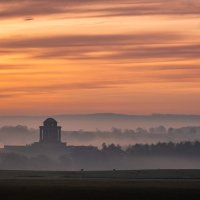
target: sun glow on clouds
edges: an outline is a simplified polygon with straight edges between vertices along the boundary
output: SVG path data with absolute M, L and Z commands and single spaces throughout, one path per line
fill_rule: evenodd
M 179 0 L 176 4 L 160 0 L 122 1 L 116 0 L 115 4 L 111 1 L 80 1 L 59 0 L 57 1 L 43 0 L 39 3 L 32 0 L 24 1 L 20 4 L 16 4 L 11 0 L 6 1 L 0 1 L 0 20 L 1 24 L 0 31 L 0 111 L 4 114 L 40 114 L 110 112 L 116 112 L 142 114 L 159 112 L 168 113 L 188 113 L 199 114 L 200 110 L 196 104 L 200 99 L 200 41 L 199 37 L 200 31 L 199 16 L 200 5 L 194 1 Z

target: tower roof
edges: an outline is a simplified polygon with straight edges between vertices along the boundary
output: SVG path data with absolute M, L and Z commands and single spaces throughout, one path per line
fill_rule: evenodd
M 44 126 L 57 126 L 57 121 L 56 120 L 52 118 L 49 118 L 44 121 Z
M 46 123 L 56 123 L 58 122 L 54 119 L 52 118 L 48 118 L 43 122 Z

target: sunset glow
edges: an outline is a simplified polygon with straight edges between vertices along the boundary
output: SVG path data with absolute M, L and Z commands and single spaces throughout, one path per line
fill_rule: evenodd
M 0 110 L 2 115 L 39 114 L 89 113 L 108 112 L 134 114 L 168 113 L 187 114 L 200 114 L 200 97 L 200 2 L 195 0 L 179 0 L 175 1 L 153 0 L 117 0 L 113 1 L 95 0 L 42 0 L 38 1 L 32 0 L 21 0 L 17 1 L 9 0 L 1 0 L 0 5 Z

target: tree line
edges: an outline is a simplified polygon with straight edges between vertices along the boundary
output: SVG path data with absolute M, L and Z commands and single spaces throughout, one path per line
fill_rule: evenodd
M 200 168 L 200 142 L 196 141 L 196 142 L 167 143 L 147 144 L 141 144 L 131 145 L 124 149 L 124 148 L 119 145 L 111 144 L 106 144 L 104 143 L 100 149 L 96 147 L 90 146 L 79 146 L 71 148 L 69 147 L 68 153 L 63 154 L 55 159 L 51 158 L 48 154 L 44 155 L 41 151 L 41 155 L 31 156 L 23 155 L 15 153 L 0 153 L 0 169 L 21 169 L 44 170 L 78 170 L 82 169 L 89 170 L 101 170 L 124 169 L 157 168 Z
M 175 143 L 183 141 L 193 141 L 200 140 L 200 127 L 196 127 L 190 126 L 192 127 L 171 128 L 167 128 L 163 126 L 159 126 L 152 128 L 148 129 L 142 128 L 138 128 L 134 130 L 130 129 L 122 129 L 114 128 L 109 131 L 98 130 L 94 131 L 87 131 L 83 130 L 75 131 L 62 131 L 62 141 L 70 145 L 95 145 L 100 147 L 102 143 L 112 143 L 119 144 L 123 146 L 127 146 L 131 144 L 142 143 L 150 144 L 155 143 L 153 144 L 160 142 L 164 143 L 171 142 Z M 28 144 L 38 141 L 39 137 L 39 130 L 35 129 L 31 129 L 26 126 L 17 125 L 19 126 L 5 126 L 0 128 L 0 145 L 7 144 L 17 145 Z

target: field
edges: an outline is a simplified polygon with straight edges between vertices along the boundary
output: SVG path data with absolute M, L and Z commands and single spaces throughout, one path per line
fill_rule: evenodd
M 111 199 L 109 200 L 119 199 L 123 200 L 130 199 L 136 200 L 157 199 L 161 200 L 170 199 L 185 199 L 189 200 L 194 199 L 200 199 L 200 170 L 138 170 L 136 171 L 110 171 L 88 172 L 84 171 L 76 172 L 57 172 L 35 171 L 0 171 L 0 195 L 1 199 L 25 199 L 30 200 L 35 199 L 39 200 L 50 199 L 67 199 L 72 200 L 77 199 L 86 200 Z

